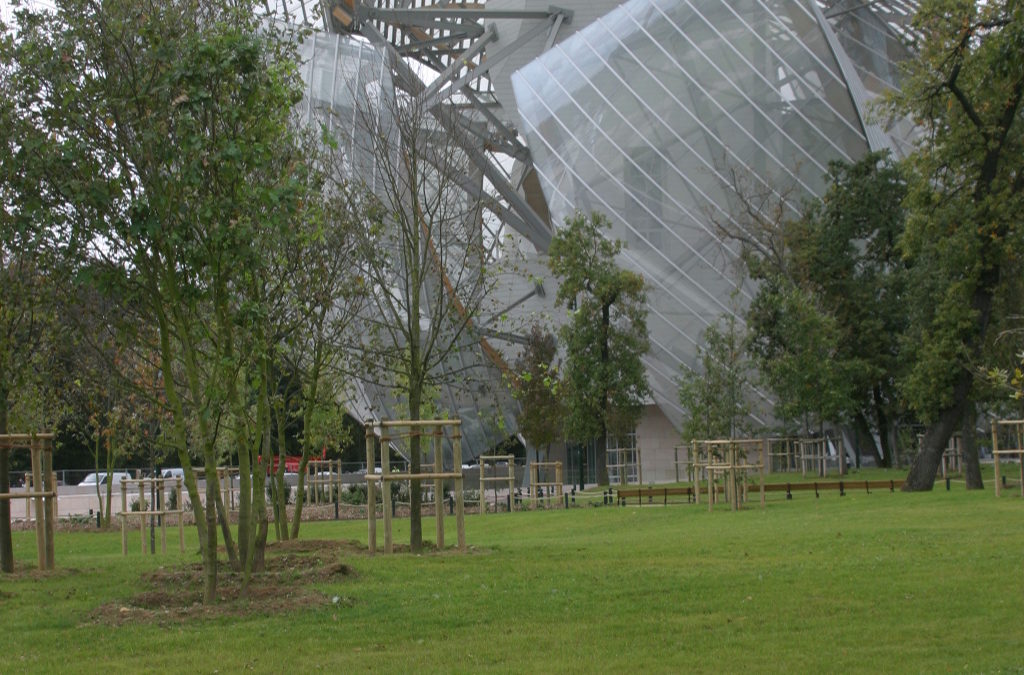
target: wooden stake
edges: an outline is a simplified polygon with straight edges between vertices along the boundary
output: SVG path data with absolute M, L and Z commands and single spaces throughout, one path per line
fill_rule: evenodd
M 49 495 L 46 499 L 46 506 L 44 516 L 44 563 L 45 569 L 50 570 L 54 569 L 55 556 L 54 541 L 55 523 L 57 515 L 57 497 L 55 476 L 52 467 L 52 449 L 47 441 L 38 441 L 41 448 L 42 456 L 44 483 L 44 490 Z
M 390 484 L 387 480 L 390 473 L 390 453 L 389 449 L 390 438 L 386 432 L 382 431 L 381 440 L 381 462 L 383 482 L 382 487 L 382 497 L 385 543 L 384 546 L 384 552 L 388 554 L 393 553 L 392 516 L 392 500 Z M 410 493 L 413 485 L 410 482 Z
M 465 527 L 464 508 L 463 479 L 461 473 L 456 480 L 456 517 L 458 545 L 459 550 L 464 552 L 466 550 Z M 461 459 L 462 455 L 461 450 L 461 428 L 456 426 L 453 431 L 453 456 Z
M 998 434 L 998 421 L 994 421 L 991 428 L 992 436 L 993 461 L 994 469 L 994 473 L 995 495 L 997 498 L 1001 496 L 1001 482 L 999 457 Z
M 368 547 L 370 555 L 376 555 L 376 529 L 375 482 L 369 478 L 374 474 L 375 461 L 374 438 L 372 422 L 367 421 L 365 425 L 366 455 L 367 510 L 368 528 Z
M 36 496 L 34 500 L 34 511 L 36 528 L 37 550 L 37 556 L 39 569 L 45 569 L 46 550 L 44 525 L 43 521 L 44 515 L 44 505 L 42 496 Z M 37 494 L 42 495 L 45 489 L 42 477 L 41 455 L 37 442 L 33 436 L 30 448 L 33 482 L 33 486 L 36 486 Z
M 443 480 L 437 477 L 434 481 L 434 489 L 436 544 L 438 550 L 444 550 L 444 524 L 443 501 Z M 443 455 L 442 446 L 443 430 L 439 424 L 434 427 L 433 445 L 434 459 L 433 470 L 437 473 L 443 472 Z M 452 457 L 456 466 L 461 466 L 461 457 Z
M 118 514 L 121 521 L 122 539 L 122 553 L 125 557 L 127 554 L 127 495 L 123 485 L 120 492 L 121 498 L 121 512 Z

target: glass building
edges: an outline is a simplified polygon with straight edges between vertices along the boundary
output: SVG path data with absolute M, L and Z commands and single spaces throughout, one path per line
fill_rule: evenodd
M 356 37 L 314 36 L 310 57 L 310 111 L 320 104 L 346 111 L 346 92 L 392 96 L 399 91 L 438 110 L 438 128 L 457 135 L 465 153 L 468 172 L 490 199 L 491 238 L 513 233 L 529 258 L 524 265 L 543 278 L 543 256 L 553 230 L 576 211 L 602 211 L 613 221 L 612 235 L 627 243 L 620 262 L 644 275 L 649 283 L 650 352 L 645 359 L 654 398 L 636 436 L 646 464 L 672 453 L 682 419 L 676 381 L 681 368 L 693 368 L 703 332 L 722 315 L 740 315 L 756 290 L 738 267 L 739 245 L 727 233 L 743 233 L 750 223 L 742 214 L 754 194 L 796 217 L 804 199 L 820 196 L 830 160 L 855 161 L 871 148 L 903 154 L 914 130 L 907 121 L 874 119 L 871 100 L 898 84 L 898 65 L 907 56 L 913 1 L 810 0 L 568 0 L 556 7 L 538 0 L 492 0 L 469 4 L 416 0 L 406 3 L 337 1 L 326 3 L 321 28 Z M 551 311 L 552 279 L 537 284 L 509 279 L 498 304 L 521 316 Z M 473 339 L 485 348 L 461 352 L 496 378 L 518 349 L 515 339 L 495 338 L 485 321 Z M 483 418 L 500 409 L 506 431 L 515 427 L 509 401 L 451 394 L 455 415 Z M 501 438 L 481 427 L 477 441 L 467 446 L 466 457 L 480 455 Z M 301 2 L 289 2 L 292 17 L 308 15 Z M 766 415 L 770 415 L 769 397 L 759 392 Z M 464 121 L 457 129 L 448 125 L 453 115 Z M 662 478 L 658 471 L 645 468 L 645 477 Z M 338 86 L 356 79 L 359 87 Z
M 554 224 L 578 210 L 606 212 L 614 222 L 614 234 L 628 244 L 622 260 L 649 280 L 651 350 L 646 361 L 656 400 L 673 423 L 680 424 L 676 378 L 681 366 L 692 366 L 702 332 L 721 315 L 739 313 L 755 290 L 737 274 L 738 243 L 727 235 L 749 228 L 736 202 L 769 195 L 796 217 L 802 200 L 822 194 L 828 163 L 833 160 L 855 161 L 870 148 L 897 148 L 894 138 L 865 119 L 870 96 L 861 78 L 868 78 L 876 92 L 894 81 L 892 50 L 898 55 L 900 46 L 880 22 L 854 20 L 853 12 L 842 15 L 843 41 L 815 2 L 631 0 L 538 57 L 512 75 L 516 106 Z M 857 68 L 841 45 L 845 42 L 862 64 Z

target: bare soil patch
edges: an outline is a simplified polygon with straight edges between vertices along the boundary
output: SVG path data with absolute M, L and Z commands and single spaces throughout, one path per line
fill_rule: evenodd
M 315 588 L 315 584 L 340 581 L 357 576 L 355 570 L 345 561 L 366 555 L 366 547 L 354 542 L 313 540 L 297 540 L 267 544 L 265 571 L 253 574 L 244 595 L 241 588 L 242 574 L 231 571 L 225 563 L 218 570 L 218 603 L 211 605 L 202 604 L 203 575 L 202 566 L 198 563 L 175 567 L 162 567 L 142 575 L 140 582 L 140 592 L 125 601 L 109 603 L 94 610 L 89 617 L 91 622 L 107 625 L 120 625 L 131 622 L 171 624 L 207 617 L 241 616 L 287 612 L 337 601 Z M 345 597 L 346 605 L 352 601 Z

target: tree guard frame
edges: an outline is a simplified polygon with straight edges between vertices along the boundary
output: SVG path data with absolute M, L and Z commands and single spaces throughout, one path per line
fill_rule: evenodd
M 550 461 L 540 462 L 536 461 L 529 464 L 530 475 L 530 492 L 532 508 L 536 509 L 541 498 L 538 491 L 546 486 L 548 489 L 543 499 L 546 500 L 545 504 L 550 505 L 551 499 L 555 497 L 557 505 L 561 505 L 564 488 L 562 468 L 562 461 Z M 554 469 L 555 476 L 554 481 L 540 481 L 542 470 L 546 473 L 547 469 Z M 553 495 L 553 491 L 557 493 Z
M 122 544 L 122 556 L 128 556 L 128 518 L 139 517 L 139 524 L 142 554 L 146 555 L 146 516 L 156 516 L 160 518 L 161 541 L 161 553 L 166 554 L 166 515 L 178 515 L 179 552 L 184 553 L 184 524 L 183 479 L 179 477 L 173 478 L 152 477 L 152 478 L 120 479 L 121 501 L 121 510 L 117 515 L 121 522 Z M 129 488 L 134 485 L 138 487 L 139 511 L 129 510 L 127 500 Z M 166 501 L 165 486 L 169 482 L 176 495 L 176 510 L 166 510 Z M 156 505 L 147 503 L 147 493 L 156 495 L 156 499 L 160 502 Z M 142 508 L 145 503 L 147 508 Z
M 24 499 L 29 500 L 26 504 L 26 516 L 28 512 L 28 506 L 34 504 L 38 565 L 40 570 L 54 570 L 54 538 L 57 497 L 52 456 L 54 433 L 30 433 L 28 434 L 0 434 L 0 449 L 6 451 L 20 449 L 29 449 L 31 457 L 32 477 L 32 491 L 0 493 L 0 500 Z M 42 490 L 37 489 L 41 484 Z
M 515 455 L 482 455 L 478 457 L 479 479 L 479 493 L 480 515 L 485 515 L 487 508 L 485 493 L 487 483 L 507 483 L 509 492 L 509 511 L 511 511 L 515 490 Z M 505 461 L 507 465 L 507 475 L 494 475 L 487 478 L 486 471 L 490 462 L 496 473 L 499 461 Z M 496 496 L 495 512 L 498 513 Z
M 1002 480 L 1000 468 L 1000 456 L 1010 457 L 1017 456 L 1020 467 L 1020 489 L 1021 497 L 1024 498 L 1024 420 L 997 420 L 992 422 L 991 428 L 992 438 L 992 448 L 994 471 L 995 497 L 1001 497 Z M 1017 442 L 1015 448 L 1006 448 L 1000 449 L 999 438 L 1000 427 L 1004 429 L 1013 435 Z
M 454 480 L 456 524 L 459 550 L 464 552 L 466 548 L 464 518 L 463 475 L 461 471 L 461 420 L 383 420 L 376 422 L 370 420 L 365 423 L 367 468 L 366 478 L 367 492 L 368 549 L 371 556 L 377 553 L 376 514 L 376 485 L 381 484 L 385 542 L 384 553 L 393 554 L 391 482 L 420 480 L 434 480 L 434 492 L 436 531 L 436 545 L 439 550 L 444 549 L 444 529 L 443 484 L 445 480 Z M 434 457 L 433 470 L 416 473 L 391 472 L 390 441 L 402 438 L 410 438 L 414 435 L 423 436 L 429 438 Z M 454 466 L 452 471 L 444 471 L 442 445 L 446 428 L 450 428 Z M 376 443 L 378 436 L 380 444 L 381 474 L 375 474 L 376 458 Z
M 747 498 L 747 484 L 745 478 L 747 472 L 756 470 L 759 476 L 760 502 L 762 508 L 766 507 L 764 478 L 765 474 L 765 458 L 769 446 L 768 439 L 722 439 L 693 441 L 690 447 L 694 450 L 693 467 L 695 480 L 694 491 L 696 501 L 699 505 L 700 488 L 697 483 L 702 471 L 705 475 L 709 511 L 712 511 L 717 499 L 717 491 L 715 487 L 715 479 L 719 474 L 724 478 L 725 498 L 730 504 L 730 510 L 738 510 Z M 752 462 L 747 459 L 750 452 L 760 454 L 760 461 Z

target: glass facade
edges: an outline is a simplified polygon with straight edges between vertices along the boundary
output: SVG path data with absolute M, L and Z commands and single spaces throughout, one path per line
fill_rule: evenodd
M 308 92 L 296 112 L 304 124 L 325 127 L 340 144 L 336 156 L 340 178 L 361 180 L 386 203 L 402 195 L 387 194 L 396 187 L 383 179 L 381 146 L 373 147 L 367 140 L 379 134 L 393 140 L 386 147 L 395 154 L 388 164 L 394 177 L 394 168 L 402 165 L 394 114 L 396 93 L 391 74 L 380 51 L 360 38 L 326 33 L 313 33 L 299 45 Z M 448 373 L 451 384 L 437 391 L 437 405 L 451 416 L 462 420 L 462 461 L 483 454 L 506 439 L 515 430 L 514 409 L 502 380 L 495 353 L 490 353 L 478 330 L 467 330 L 457 338 L 459 345 L 437 371 Z M 449 194 L 446 229 L 453 233 L 446 259 L 466 260 L 457 246 L 481 238 L 480 216 L 463 190 L 440 186 L 437 177 L 426 176 L 426 184 Z M 407 417 L 395 396 L 396 383 L 369 384 L 355 382 L 357 403 L 352 413 L 361 418 L 394 419 Z M 435 300 L 448 302 L 446 285 L 452 281 L 437 276 L 425 293 Z M 437 137 L 437 129 L 426 123 L 420 138 Z M 445 272 L 450 275 L 469 274 L 475 269 L 471 266 Z M 424 315 L 439 303 L 433 300 L 423 303 Z M 450 459 L 450 438 L 445 451 Z
M 737 268 L 738 245 L 723 234 L 723 228 L 742 231 L 745 225 L 736 215 L 736 185 L 741 182 L 750 191 L 774 196 L 795 217 L 802 199 L 821 194 L 830 160 L 855 160 L 869 149 L 859 107 L 836 54 L 835 45 L 849 45 L 856 72 L 870 78 L 869 95 L 891 85 L 899 45 L 890 28 L 861 3 L 824 26 L 822 8 L 803 0 L 630 0 L 513 73 L 512 84 L 524 134 L 556 227 L 576 211 L 603 211 L 613 222 L 613 235 L 628 244 L 620 262 L 644 274 L 649 283 L 651 351 L 645 360 L 657 403 L 677 426 L 680 422 L 676 380 L 681 364 L 692 368 L 701 333 L 722 314 L 739 312 L 754 292 Z

